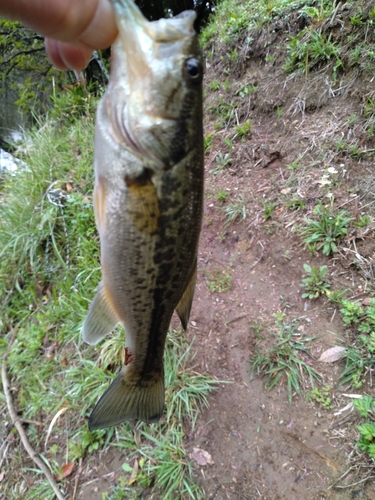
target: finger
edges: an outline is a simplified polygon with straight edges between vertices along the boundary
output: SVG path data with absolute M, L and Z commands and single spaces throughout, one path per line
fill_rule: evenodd
M 0 15 L 21 21 L 45 36 L 86 48 L 106 48 L 116 39 L 117 32 L 113 10 L 109 0 L 40 0 L 32 2 L 28 0 L 0 0 Z
M 72 69 L 80 71 L 88 65 L 92 54 L 92 50 L 79 48 L 66 43 L 47 38 L 45 41 L 46 50 L 49 58 L 52 63 L 56 68 L 61 70 Z

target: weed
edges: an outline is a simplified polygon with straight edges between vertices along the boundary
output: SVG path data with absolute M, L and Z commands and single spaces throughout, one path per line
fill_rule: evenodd
M 349 289 L 341 290 L 334 289 L 332 290 L 327 290 L 326 289 L 325 294 L 329 300 L 333 303 L 339 304 L 341 305 L 343 298 L 343 297 L 348 290 Z
M 276 202 L 269 202 L 262 200 L 261 202 L 263 206 L 264 218 L 265 221 L 269 219 L 272 216 L 276 209 L 278 205 L 278 203 Z
M 246 136 L 250 133 L 251 129 L 251 120 L 248 120 L 243 123 L 244 124 L 238 125 L 236 126 L 235 130 L 237 135 L 241 137 L 242 138 Z
M 220 188 L 217 194 L 216 195 L 216 200 L 220 202 L 220 203 L 224 203 L 228 197 L 229 195 L 229 193 L 225 190 L 221 188 Z
M 357 444 L 358 448 L 368 453 L 371 459 L 375 460 L 375 444 L 374 440 L 375 436 L 375 422 L 373 421 L 375 417 L 375 401 L 371 396 L 365 395 L 359 399 L 353 399 L 352 401 L 354 408 L 358 411 L 362 418 L 369 419 L 357 427 L 360 434 L 360 437 L 356 444 Z
M 375 363 L 375 299 L 368 299 L 368 305 L 366 306 L 344 299 L 340 302 L 342 306 L 340 310 L 344 324 L 351 330 L 353 341 L 353 345 L 347 347 L 344 357 L 346 363 L 341 377 L 342 383 L 349 383 L 355 388 L 360 388 L 364 384 L 366 375 L 371 368 L 372 370 Z
M 219 292 L 219 293 L 228 292 L 232 288 L 233 278 L 231 275 L 224 270 L 215 269 L 211 272 L 207 272 L 207 284 L 209 288 L 212 293 Z
M 220 89 L 220 82 L 218 80 L 214 79 L 212 79 L 210 83 L 210 88 L 212 91 L 216 91 Z
M 231 152 L 233 148 L 233 143 L 231 138 L 228 137 L 223 139 L 223 142 L 227 145 L 229 152 Z
M 230 165 L 232 161 L 232 158 L 228 155 L 230 154 L 224 154 L 220 152 L 215 158 L 216 166 L 212 169 L 209 171 L 214 175 L 216 175 L 223 172 L 226 166 Z
M 342 210 L 336 213 L 332 208 L 328 208 L 319 203 L 314 209 L 314 214 L 317 219 L 305 219 L 306 225 L 301 229 L 301 233 L 304 238 L 305 244 L 312 249 L 322 250 L 324 255 L 329 255 L 332 253 L 337 251 L 337 241 L 347 234 L 348 230 L 348 225 L 353 219 L 352 217 L 348 217 L 346 211 Z
M 239 195 L 237 199 L 232 203 L 223 209 L 227 218 L 225 225 L 226 226 L 235 221 L 241 222 L 246 219 L 246 200 L 243 195 Z
M 289 324 L 284 323 L 284 314 L 278 314 L 276 320 L 277 332 L 274 334 L 276 341 L 273 347 L 263 352 L 257 349 L 250 361 L 251 369 L 250 368 L 251 378 L 255 374 L 268 377 L 265 386 L 269 390 L 273 388 L 284 376 L 286 379 L 289 402 L 292 402 L 293 391 L 301 395 L 304 384 L 304 376 L 308 377 L 311 387 L 314 387 L 314 381 L 320 381 L 320 376 L 310 365 L 310 361 L 311 357 L 307 347 L 307 343 L 312 341 L 316 337 L 311 337 L 303 338 L 300 333 L 295 332 L 299 320 L 294 320 Z
M 306 75 L 309 70 L 326 62 L 333 60 L 333 76 L 336 77 L 338 68 L 342 66 L 339 50 L 335 43 L 331 41 L 331 34 L 327 37 L 323 34 L 315 30 L 311 31 L 306 29 L 294 36 L 290 36 L 287 50 L 289 55 L 284 66 L 285 71 L 289 73 L 298 70 L 303 70 Z
M 313 299 L 317 298 L 321 295 L 326 294 L 330 286 L 325 278 L 328 269 L 326 265 L 322 266 L 319 268 L 315 267 L 311 268 L 310 264 L 304 264 L 303 266 L 305 271 L 308 275 L 307 277 L 302 279 L 301 285 L 306 291 L 302 294 L 302 298 L 306 298 Z
M 357 221 L 354 221 L 354 226 L 361 228 L 365 227 L 370 223 L 371 219 L 369 215 L 365 214 L 366 215 L 360 215 Z
M 302 198 L 298 197 L 294 198 L 291 198 L 285 201 L 285 205 L 291 210 L 302 210 L 305 208 L 306 204 L 306 200 Z
M 327 410 L 333 408 L 331 396 L 331 387 L 329 386 L 325 386 L 321 388 L 315 387 L 310 391 L 309 390 L 306 394 L 306 398 L 309 402 L 309 400 L 313 400 L 320 404 L 323 408 Z
M 375 403 L 375 401 L 371 396 L 365 395 L 362 397 L 357 399 L 353 399 L 352 402 L 354 407 L 359 413 L 363 418 L 368 418 L 370 413 L 370 417 L 374 417 Z
M 212 143 L 214 136 L 214 134 L 206 134 L 204 138 L 204 148 L 206 153 L 211 149 Z
M 241 87 L 238 91 L 237 89 L 236 95 L 238 95 L 242 98 L 244 98 L 252 94 L 253 94 L 257 93 L 258 89 L 257 85 L 245 84 L 241 86 Z
M 285 251 L 282 256 L 284 256 L 282 257 L 289 261 L 289 260 L 293 259 L 292 258 L 291 254 L 289 250 L 285 250 Z

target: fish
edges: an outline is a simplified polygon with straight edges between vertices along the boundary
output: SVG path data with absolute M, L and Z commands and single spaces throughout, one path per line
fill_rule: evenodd
M 157 422 L 163 414 L 165 399 L 163 356 L 166 338 L 173 312 L 177 312 L 183 328 L 187 328 L 196 283 L 198 246 L 202 220 L 204 186 L 202 96 L 203 62 L 194 26 L 196 12 L 186 11 L 172 18 L 148 21 L 132 0 L 112 0 L 119 35 L 112 48 L 110 80 L 97 109 L 95 128 L 94 159 L 95 182 L 94 189 L 94 211 L 100 242 L 102 278 L 82 327 L 82 339 L 93 346 L 111 332 L 121 322 L 126 332 L 124 366 L 97 402 L 88 420 L 90 431 L 119 424 L 127 420 L 140 420 L 148 423 Z

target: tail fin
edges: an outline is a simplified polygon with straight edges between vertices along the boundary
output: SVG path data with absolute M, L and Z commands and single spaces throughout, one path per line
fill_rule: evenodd
M 121 423 L 127 420 L 131 420 L 136 419 L 150 423 L 158 421 L 163 413 L 164 405 L 164 375 L 163 371 L 157 374 L 150 380 L 146 380 L 142 379 L 132 380 L 129 374 L 129 370 L 125 367 L 119 374 L 101 397 L 94 408 L 90 416 L 88 424 L 91 431 L 94 430 L 104 428 Z

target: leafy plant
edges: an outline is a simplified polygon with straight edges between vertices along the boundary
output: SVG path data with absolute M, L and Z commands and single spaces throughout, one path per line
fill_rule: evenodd
M 353 341 L 353 346 L 348 346 L 344 356 L 346 363 L 342 374 L 341 375 L 342 383 L 349 383 L 355 388 L 360 388 L 364 384 L 366 373 L 375 365 L 375 299 L 368 299 L 368 305 L 364 306 L 358 303 L 343 299 L 342 306 L 340 310 L 344 324 L 351 329 Z
M 313 249 L 322 250 L 324 255 L 329 255 L 332 253 L 337 251 L 337 241 L 348 233 L 348 225 L 353 219 L 352 217 L 348 217 L 346 211 L 342 210 L 336 213 L 334 211 L 331 207 L 327 208 L 320 203 L 315 207 L 313 212 L 317 219 L 305 219 L 306 224 L 301 230 L 305 243 Z
M 233 277 L 228 273 L 225 270 L 215 269 L 211 272 L 207 272 L 207 284 L 209 288 L 212 293 L 217 292 L 221 293 L 229 291 L 231 289 L 233 281 Z
M 375 401 L 371 396 L 365 395 L 363 397 L 354 399 L 352 401 L 354 408 L 359 412 L 362 417 L 367 418 L 368 418 L 370 413 L 372 417 L 373 415 L 373 411 L 375 408 Z
M 322 266 L 319 268 L 315 267 L 311 268 L 311 267 L 308 263 L 303 265 L 305 271 L 308 275 L 307 277 L 302 279 L 301 285 L 306 291 L 302 294 L 302 298 L 314 299 L 327 292 L 330 287 L 329 283 L 325 279 L 328 269 L 326 265 Z
M 329 409 L 333 408 L 331 396 L 331 389 L 333 389 L 329 386 L 325 386 L 321 388 L 315 387 L 310 391 L 309 390 L 306 394 L 306 399 L 309 400 L 313 400 L 320 404 L 323 408 L 328 410 Z
M 356 427 L 360 433 L 360 437 L 357 443 L 358 448 L 368 453 L 371 458 L 375 460 L 375 422 L 373 421 L 375 417 L 374 408 L 375 410 L 375 403 L 374 399 L 370 396 L 364 394 L 363 398 L 353 399 L 352 402 L 355 409 L 360 413 L 361 417 L 367 419 L 372 419 L 366 421 L 362 424 Z
M 214 175 L 216 175 L 223 172 L 226 166 L 230 165 L 232 161 L 232 158 L 228 155 L 230 154 L 224 154 L 220 151 L 217 156 L 215 158 L 216 166 L 212 169 L 209 171 Z
M 269 202 L 262 200 L 263 209 L 264 213 L 264 220 L 268 220 L 272 216 L 276 209 L 278 205 L 278 203 L 269 201 Z
M 293 396 L 293 391 L 300 395 L 305 382 L 304 377 L 308 377 L 309 382 L 312 388 L 315 381 L 320 381 L 321 377 L 310 365 L 311 357 L 308 350 L 307 344 L 315 339 L 315 337 L 309 337 L 303 338 L 300 333 L 296 332 L 298 321 L 294 320 L 289 324 L 284 323 L 284 317 L 281 313 L 276 319 L 277 332 L 274 334 L 276 341 L 272 348 L 270 348 L 263 352 L 258 349 L 255 352 L 250 361 L 251 369 L 250 368 L 251 378 L 255 374 L 267 377 L 265 387 L 269 390 L 276 386 L 282 378 L 286 378 L 288 398 L 291 403 Z
M 240 137 L 244 137 L 248 135 L 250 133 L 251 129 L 251 120 L 248 120 L 243 123 L 244 124 L 238 125 L 236 126 L 235 131 L 236 129 L 236 134 L 240 136 Z
M 225 208 L 224 209 L 227 219 L 225 225 L 226 226 L 233 222 L 237 220 L 237 221 L 241 222 L 246 219 L 246 200 L 243 195 L 239 195 L 237 199 Z
M 224 203 L 228 197 L 229 195 L 229 193 L 225 190 L 221 188 L 220 188 L 216 195 L 216 200 L 220 202 L 220 203 Z

